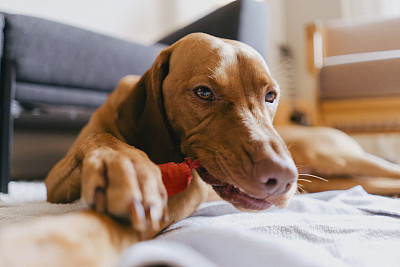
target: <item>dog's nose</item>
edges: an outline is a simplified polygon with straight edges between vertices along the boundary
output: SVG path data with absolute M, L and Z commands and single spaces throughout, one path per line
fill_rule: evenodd
M 289 158 L 286 159 L 282 158 L 272 158 L 268 159 L 265 159 L 259 162 L 255 166 L 255 174 L 256 178 L 262 185 L 262 190 L 270 195 L 275 195 L 284 194 L 289 191 L 292 186 L 296 182 L 298 175 L 297 169 L 293 161 Z

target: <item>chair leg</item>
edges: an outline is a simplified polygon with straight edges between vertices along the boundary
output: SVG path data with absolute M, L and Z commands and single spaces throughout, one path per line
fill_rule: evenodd
M 10 178 L 10 149 L 11 151 L 10 144 L 10 138 L 9 127 L 6 126 L 7 122 L 7 119 L 3 118 L 2 119 L 2 127 L 1 140 L 1 144 L 0 161 L 1 159 L 0 168 L 1 174 L 0 185 L 0 192 L 3 193 L 7 193 L 8 191 L 8 185 Z M 1 116 L 5 115 L 3 112 Z
M 7 66 L 3 65 L 1 81 L 1 106 L 0 121 L 1 125 L 0 140 L 1 147 L 0 154 L 0 192 L 4 193 L 8 193 L 8 184 L 10 180 L 11 152 L 12 150 L 12 140 L 14 130 L 13 127 L 13 119 L 11 111 L 11 104 L 15 94 L 15 69 L 11 66 Z

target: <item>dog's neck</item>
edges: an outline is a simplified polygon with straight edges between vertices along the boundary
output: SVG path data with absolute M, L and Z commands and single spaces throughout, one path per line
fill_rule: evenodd
M 159 164 L 170 162 L 176 162 L 178 163 L 183 162 L 185 157 L 180 150 L 179 142 L 173 134 L 167 122 L 158 118 L 154 118 L 151 120 L 147 120 L 143 122 L 141 129 L 133 140 L 127 141 L 137 148 L 145 152 L 154 163 Z
M 129 144 L 145 152 L 153 162 L 160 164 L 170 162 L 183 162 L 185 157 L 180 150 L 180 143 L 177 137 L 174 135 L 166 117 L 162 103 L 163 101 L 156 102 L 152 92 L 151 79 L 142 78 L 137 84 L 130 95 L 122 104 L 119 111 L 117 122 L 119 125 L 120 132 Z

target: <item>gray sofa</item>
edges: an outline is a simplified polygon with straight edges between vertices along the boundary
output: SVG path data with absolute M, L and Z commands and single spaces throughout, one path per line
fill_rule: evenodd
M 117 39 L 55 22 L 33 17 L 15 14 L 0 13 L 1 100 L 0 105 L 1 132 L 0 141 L 1 145 L 0 158 L 0 192 L 7 192 L 10 178 L 11 155 L 14 134 L 20 131 L 38 131 L 42 133 L 71 133 L 75 135 L 88 119 L 93 110 L 100 105 L 122 77 L 129 74 L 141 75 L 149 68 L 160 50 L 191 32 L 204 32 L 220 37 L 239 40 L 252 45 L 265 57 L 267 29 L 267 13 L 265 4 L 254 0 L 239 0 L 224 6 L 203 18 L 163 38 L 157 43 L 147 46 Z M 48 163 L 42 163 L 40 153 L 52 154 L 53 143 L 45 140 L 38 150 L 30 157 L 36 160 L 35 165 L 45 165 L 46 172 L 65 152 L 65 148 L 57 152 Z M 35 173 L 34 178 L 43 178 L 47 173 Z M 22 135 L 23 141 L 30 144 L 30 137 Z M 13 175 L 13 179 L 19 179 Z

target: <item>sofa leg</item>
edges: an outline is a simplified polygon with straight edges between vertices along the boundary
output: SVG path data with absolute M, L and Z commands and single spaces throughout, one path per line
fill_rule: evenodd
M 0 192 L 4 193 L 8 193 L 8 184 L 10 180 L 10 175 L 11 157 L 13 133 L 14 131 L 13 126 L 13 119 L 11 111 L 11 103 L 14 98 L 15 94 L 15 69 L 11 66 L 3 65 L 2 75 L 1 80 L 1 106 L 0 117 L 1 123 L 0 142 L 1 146 L 0 157 Z

